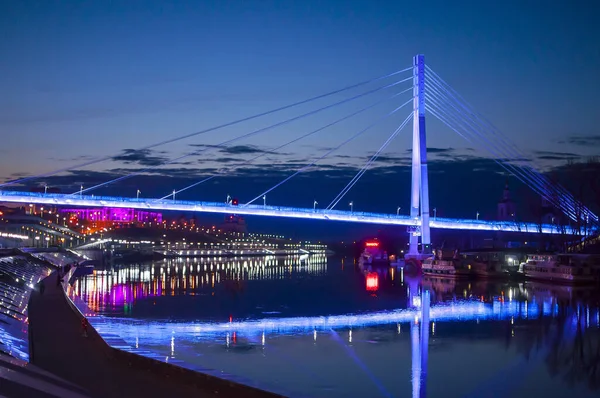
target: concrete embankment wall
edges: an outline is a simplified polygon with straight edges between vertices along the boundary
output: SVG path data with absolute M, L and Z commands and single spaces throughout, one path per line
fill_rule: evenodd
M 136 354 L 123 349 L 115 348 L 110 345 L 127 349 L 128 345 L 117 336 L 110 336 L 110 343 L 106 341 L 106 336 L 100 335 L 102 342 L 99 348 L 108 357 L 112 360 L 127 364 L 131 368 L 151 374 L 156 378 L 182 383 L 198 390 L 208 390 L 218 392 L 218 396 L 229 397 L 282 397 L 282 395 L 271 393 L 230 380 L 199 372 L 179 366 Z M 64 278 L 62 290 L 68 303 L 72 310 L 81 319 L 85 316 L 89 319 L 92 326 L 95 324 L 100 326 L 102 322 L 102 317 L 98 317 L 88 308 L 86 303 L 76 297 L 72 300 L 67 292 L 69 288 L 68 282 L 75 271 L 71 270 Z

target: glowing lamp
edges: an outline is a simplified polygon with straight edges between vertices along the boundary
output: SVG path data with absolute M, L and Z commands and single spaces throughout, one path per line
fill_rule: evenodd
M 374 248 L 379 247 L 379 242 L 366 242 L 366 247 L 372 247 Z

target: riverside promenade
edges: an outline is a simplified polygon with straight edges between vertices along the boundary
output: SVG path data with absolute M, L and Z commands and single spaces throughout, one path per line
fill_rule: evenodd
M 35 365 L 81 387 L 92 397 L 192 397 L 268 398 L 281 396 L 168 364 L 115 349 L 109 346 L 92 327 L 88 325 L 88 337 L 82 337 L 81 324 L 82 315 L 72 307 L 61 286 L 56 284 L 57 272 L 45 279 L 45 291 L 42 295 L 36 289 L 30 296 L 28 315 L 29 319 L 30 362 Z

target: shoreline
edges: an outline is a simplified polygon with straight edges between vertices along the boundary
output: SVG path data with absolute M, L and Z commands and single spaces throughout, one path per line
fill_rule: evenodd
M 284 397 L 281 395 L 222 378 L 112 347 L 101 337 L 91 324 L 88 324 L 88 337 L 83 337 L 81 331 L 81 321 L 84 316 L 79 309 L 66 294 L 63 284 L 57 284 L 57 271 L 43 280 L 46 287 L 44 295 L 34 290 L 29 301 L 29 319 L 30 359 L 31 363 L 83 388 L 95 397 L 132 396 L 168 396 L 180 394 L 208 397 Z

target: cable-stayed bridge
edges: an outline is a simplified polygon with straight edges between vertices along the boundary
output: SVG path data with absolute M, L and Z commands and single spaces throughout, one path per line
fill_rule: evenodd
M 353 222 L 414 227 L 416 231 L 420 224 L 420 218 L 413 219 L 408 216 L 403 215 L 308 208 L 300 208 L 250 204 L 246 206 L 236 206 L 223 202 L 208 202 L 156 199 L 84 195 L 80 196 L 73 196 L 69 194 L 50 194 L 8 191 L 0 191 L 0 202 L 7 202 L 27 204 L 33 203 L 54 206 L 64 205 L 90 207 L 107 207 L 186 212 L 198 212 L 263 216 Z M 439 218 L 430 219 L 429 225 L 433 228 L 490 231 L 506 231 L 532 233 L 540 233 L 549 234 L 562 233 L 556 225 L 542 225 L 531 223 L 523 223 L 479 220 Z
M 576 232 L 570 227 L 508 221 L 492 221 L 439 218 L 430 216 L 425 114 L 430 113 L 472 146 L 486 150 L 496 163 L 566 215 L 576 225 L 583 221 L 586 226 L 597 226 L 598 217 L 563 187 L 532 167 L 521 150 L 480 114 L 434 71 L 425 64 L 424 56 L 416 55 L 410 67 L 275 109 L 142 147 L 136 151 L 148 151 L 154 148 L 246 123 L 274 114 L 333 97 L 337 98 L 348 92 L 377 84 L 377 87 L 261 128 L 255 129 L 213 145 L 200 145 L 198 149 L 89 187 L 81 186 L 80 190 L 71 194 L 39 193 L 0 190 L 0 202 L 99 207 L 125 207 L 129 208 L 220 213 L 368 223 L 408 226 L 410 255 L 430 254 L 430 228 L 438 228 L 556 234 Z M 99 189 L 109 186 L 113 187 L 125 180 L 153 173 L 165 166 L 176 164 L 187 158 L 199 156 L 211 151 L 231 147 L 238 142 L 332 109 L 372 96 L 384 96 L 327 124 L 260 153 L 233 166 L 222 168 L 193 183 L 155 199 L 134 197 L 98 196 Z M 392 109 L 320 155 L 307 160 L 305 164 L 271 187 L 244 204 L 234 205 L 230 199 L 223 203 L 178 200 L 178 195 L 216 178 L 225 176 L 266 156 L 353 118 L 388 102 L 394 103 Z M 266 195 L 302 173 L 315 169 L 320 162 L 383 122 L 392 120 L 402 110 L 408 111 L 406 117 L 399 120 L 396 128 L 332 201 L 325 207 L 303 208 L 267 205 Z M 350 212 L 334 209 L 368 170 L 375 167 L 375 163 L 389 145 L 412 120 L 412 174 L 410 215 L 357 212 L 350 201 Z M 61 175 L 106 161 L 114 160 L 117 156 L 105 156 L 86 161 L 76 165 L 0 184 L 0 188 L 25 185 L 48 177 Z M 403 94 L 410 97 L 406 100 L 400 99 Z

